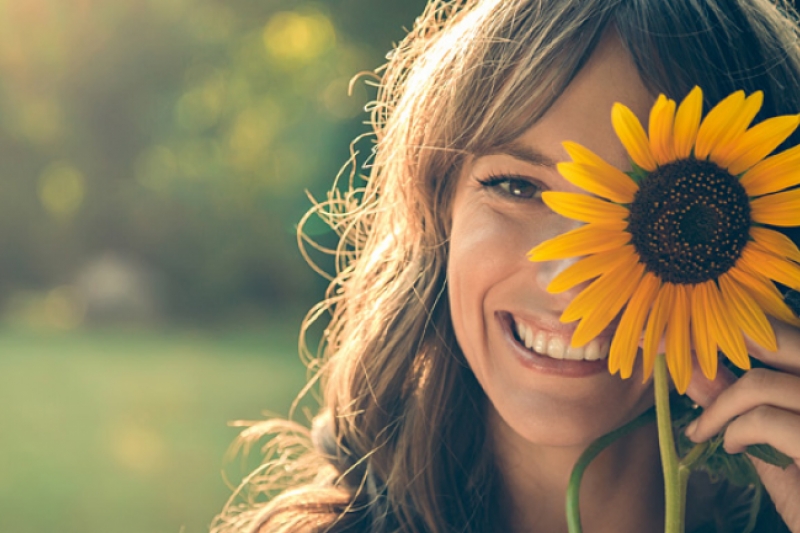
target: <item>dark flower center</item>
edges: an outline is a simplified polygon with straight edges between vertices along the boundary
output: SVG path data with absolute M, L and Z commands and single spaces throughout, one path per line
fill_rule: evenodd
M 630 208 L 629 229 L 632 235 L 632 242 L 646 268 L 665 282 L 685 284 L 698 284 L 716 278 L 734 265 L 747 241 L 751 222 L 749 199 L 739 180 L 712 162 L 690 159 L 676 161 L 660 167 L 643 180 Z

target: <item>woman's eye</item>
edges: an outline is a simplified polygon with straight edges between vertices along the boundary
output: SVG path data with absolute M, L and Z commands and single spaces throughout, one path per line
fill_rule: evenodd
M 480 182 L 486 187 L 493 188 L 504 194 L 515 198 L 524 199 L 530 199 L 540 197 L 542 190 L 540 186 L 526 179 L 510 177 L 495 177 Z

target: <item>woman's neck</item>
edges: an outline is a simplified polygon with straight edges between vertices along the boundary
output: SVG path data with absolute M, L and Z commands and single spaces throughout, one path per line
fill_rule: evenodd
M 616 533 L 658 531 L 663 528 L 663 486 L 655 425 L 649 425 L 613 444 L 596 458 L 585 472 L 580 495 L 581 517 L 586 530 L 595 533 L 612 532 Z M 566 488 L 574 464 L 589 443 L 573 446 L 541 446 L 527 442 L 514 432 L 492 411 L 489 422 L 493 438 L 493 444 L 504 487 L 504 496 L 514 533 L 551 533 L 566 532 L 565 503 Z

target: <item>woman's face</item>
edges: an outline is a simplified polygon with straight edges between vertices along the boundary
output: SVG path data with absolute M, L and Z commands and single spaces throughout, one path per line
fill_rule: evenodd
M 605 38 L 572 83 L 541 119 L 511 144 L 469 160 L 459 176 L 453 203 L 448 279 L 452 319 L 459 345 L 501 422 L 530 443 L 559 446 L 583 445 L 636 416 L 652 403 L 651 383 L 643 384 L 640 367 L 628 381 L 608 374 L 606 357 L 614 323 L 584 349 L 567 350 L 576 323 L 560 324 L 560 313 L 585 285 L 563 293 L 550 295 L 545 288 L 550 281 L 574 260 L 532 263 L 525 254 L 537 244 L 576 227 L 580 223 L 558 216 L 543 204 L 539 195 L 544 190 L 583 192 L 564 180 L 554 166 L 557 162 L 570 160 L 561 143 L 568 139 L 587 147 L 610 163 L 627 171 L 630 167 L 628 157 L 611 126 L 610 115 L 613 102 L 626 104 L 645 122 L 654 97 L 645 89 L 629 56 L 615 39 Z

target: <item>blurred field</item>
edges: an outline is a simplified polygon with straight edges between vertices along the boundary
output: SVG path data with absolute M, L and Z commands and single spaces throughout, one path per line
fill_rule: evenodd
M 106 331 L 51 333 L 5 329 L 0 331 L 0 531 L 9 533 L 78 532 L 148 533 L 204 531 L 230 493 L 222 477 L 223 455 L 238 431 L 226 425 L 233 419 L 260 419 L 265 408 L 284 416 L 305 379 L 305 370 L 295 353 L 297 322 L 275 325 L 267 331 L 210 334 L 190 331 Z M 241 475 L 241 463 L 228 464 L 226 471 L 232 476 Z
M 378 68 L 426 3 L 421 0 L 0 0 L 0 533 L 202 533 L 231 493 L 222 478 L 223 456 L 238 431 L 226 424 L 233 419 L 260 419 L 265 409 L 284 416 L 306 376 L 295 349 L 301 315 L 286 309 L 307 309 L 322 297 L 327 282 L 310 269 L 298 250 L 295 228 L 314 198 L 324 200 L 338 171 L 348 159 L 351 140 L 367 131 L 365 107 L 376 95 L 374 79 L 366 75 L 350 87 L 354 75 Z M 311 218 L 304 231 L 324 246 L 334 246 L 335 234 L 318 218 Z M 352 172 L 366 174 L 373 139 L 363 139 Z M 235 482 L 248 466 L 235 463 L 225 470 Z M 333 260 L 313 252 L 312 259 L 330 272 Z

